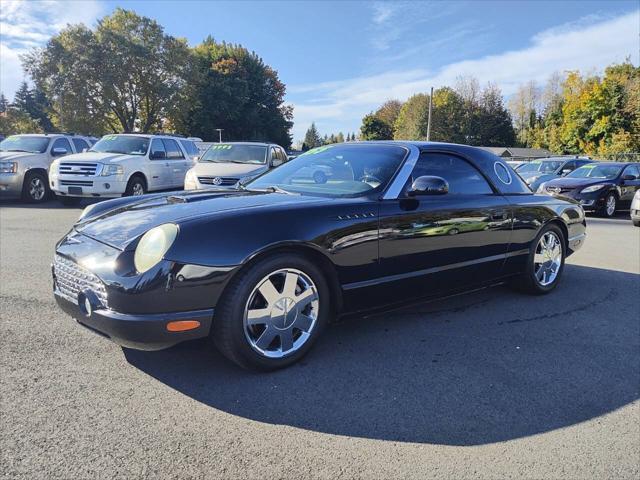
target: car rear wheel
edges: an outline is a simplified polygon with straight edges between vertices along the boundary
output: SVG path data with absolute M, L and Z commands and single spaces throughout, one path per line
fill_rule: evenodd
M 279 254 L 264 259 L 242 272 L 231 283 L 216 308 L 211 334 L 211 338 L 220 351 L 228 358 L 242 367 L 248 369 L 266 371 L 285 367 L 297 361 L 308 352 L 328 321 L 331 310 L 328 285 L 322 272 L 312 263 L 303 256 L 287 254 Z
M 598 213 L 602 216 L 607 217 L 613 217 L 616 211 L 617 207 L 617 198 L 615 194 L 609 193 L 606 198 L 604 205 L 600 209 Z
M 49 199 L 50 193 L 48 186 L 48 182 L 45 174 L 38 172 L 28 172 L 25 176 L 22 194 L 23 199 L 31 203 L 41 203 Z
M 566 244 L 563 232 L 557 225 L 550 224 L 541 230 L 533 243 L 529 254 L 525 271 L 515 279 L 514 284 L 521 291 L 532 294 L 546 294 L 553 290 L 559 282 L 564 268 L 566 253 Z
M 130 179 L 127 185 L 124 196 L 137 196 L 144 195 L 147 191 L 145 179 L 138 175 L 133 175 Z

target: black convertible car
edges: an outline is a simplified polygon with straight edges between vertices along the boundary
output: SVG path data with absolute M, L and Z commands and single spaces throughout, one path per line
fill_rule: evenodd
M 530 293 L 547 293 L 559 283 L 565 258 L 584 243 L 586 226 L 584 213 L 578 202 L 534 194 L 503 160 L 483 150 L 461 145 L 415 142 L 362 142 L 316 148 L 234 190 L 181 192 L 110 200 L 88 206 L 70 232 L 57 244 L 53 267 L 54 294 L 60 306 L 84 326 L 126 347 L 157 350 L 190 339 L 209 337 L 227 357 L 244 367 L 265 370 L 289 366 L 308 351 L 327 323 L 344 313 L 365 311 L 418 298 L 443 295 L 505 280 Z

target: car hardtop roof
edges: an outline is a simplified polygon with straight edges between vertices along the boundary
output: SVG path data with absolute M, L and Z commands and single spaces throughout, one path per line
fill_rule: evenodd
M 41 137 L 46 137 L 50 138 L 57 137 L 74 137 L 87 138 L 83 135 L 71 133 L 55 132 L 53 133 L 26 133 L 10 135 L 11 136 L 18 136 Z
M 247 145 L 268 146 L 281 146 L 277 144 L 272 142 L 264 142 L 242 141 L 232 141 L 230 142 L 212 142 L 211 144 L 212 146 L 217 144 L 224 145 Z

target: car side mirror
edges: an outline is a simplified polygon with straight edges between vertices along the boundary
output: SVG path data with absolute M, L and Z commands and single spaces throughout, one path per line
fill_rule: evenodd
M 154 160 L 158 160 L 165 159 L 166 157 L 166 152 L 164 151 L 152 151 L 150 155 L 149 156 L 150 159 Z
M 629 181 L 637 180 L 635 175 L 627 174 L 622 177 L 622 180 Z
M 198 162 L 200 160 L 200 156 L 195 156 L 193 159 L 194 162 Z
M 568 169 L 562 169 L 562 174 L 563 176 L 568 174 L 572 172 L 574 170 L 566 168 Z
M 283 163 L 281 159 L 274 158 L 272 161 L 272 166 L 275 167 L 276 167 L 282 164 Z
M 87 149 L 86 147 L 82 149 L 82 153 L 84 153 L 88 151 L 88 147 Z
M 57 147 L 52 150 L 52 156 L 59 156 L 66 155 L 68 152 L 66 148 L 61 147 Z
M 446 180 L 440 177 L 434 176 L 420 176 L 414 180 L 407 193 L 410 197 L 426 195 L 443 195 L 449 193 L 449 186 Z

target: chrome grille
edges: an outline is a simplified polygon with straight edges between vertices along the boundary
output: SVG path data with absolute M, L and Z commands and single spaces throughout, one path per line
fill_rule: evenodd
M 101 280 L 95 275 L 76 263 L 59 255 L 55 255 L 53 267 L 55 278 L 55 286 L 58 293 L 70 301 L 77 304 L 77 300 L 78 294 L 86 289 L 92 290 L 96 295 L 104 307 L 108 308 L 107 296 L 105 287 Z
M 202 176 L 198 177 L 198 181 L 202 184 L 212 185 L 219 186 L 227 186 L 234 185 L 238 182 L 239 178 L 225 177 Z
M 61 162 L 59 168 L 59 174 L 77 175 L 92 176 L 96 175 L 98 168 L 98 163 L 93 163 Z
M 89 187 L 93 186 L 93 181 L 70 180 L 60 180 L 60 185 L 65 186 L 84 186 Z

